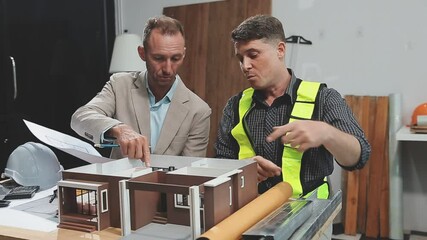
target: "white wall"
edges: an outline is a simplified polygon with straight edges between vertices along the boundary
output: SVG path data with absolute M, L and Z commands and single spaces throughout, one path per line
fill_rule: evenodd
M 343 95 L 351 94 L 358 95 L 388 95 L 392 93 L 401 93 L 403 98 L 403 123 L 408 124 L 414 108 L 419 104 L 427 101 L 427 68 L 427 26 L 427 0 L 363 0 L 353 1 L 331 0 L 273 0 L 273 15 L 283 22 L 287 36 L 300 35 L 313 42 L 313 45 L 288 45 L 287 62 L 291 61 L 298 77 L 309 80 L 326 82 L 328 86 L 336 89 Z M 427 203 L 427 181 L 426 154 L 421 150 L 427 148 L 427 143 L 420 143 L 415 146 L 403 145 L 406 158 L 403 158 L 404 196 L 404 230 L 427 231 L 427 211 L 425 207 Z M 150 17 L 161 14 L 163 7 L 206 2 L 212 2 L 208 0 L 117 0 L 122 10 L 121 27 L 132 33 L 141 34 L 145 23 Z M 332 177 L 334 187 L 340 186 L 340 168 L 338 166 Z M 407 154 L 415 152 L 419 154 Z M 291 52 L 293 56 L 290 60 Z
M 296 70 L 297 74 L 303 78 L 326 82 L 329 86 L 338 89 L 342 94 L 375 95 L 387 95 L 394 92 L 403 94 L 403 107 L 404 123 L 408 123 L 413 110 L 420 103 L 427 102 L 427 84 L 427 28 L 422 23 L 427 22 L 427 1 L 421 0 L 378 0 L 374 1 L 364 0 L 354 1 L 324 0 L 320 1 L 310 0 L 273 0 L 273 14 L 284 23 L 286 36 L 300 35 L 314 42 L 311 46 L 299 45 L 298 50 Z M 293 45 L 288 49 L 292 51 Z

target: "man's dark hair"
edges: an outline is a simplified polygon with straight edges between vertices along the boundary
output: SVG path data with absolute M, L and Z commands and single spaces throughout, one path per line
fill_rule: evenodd
M 285 35 L 283 27 L 281 22 L 276 18 L 271 16 L 265 15 L 257 15 L 248 18 L 232 31 L 231 35 L 233 42 L 244 42 L 261 39 L 282 41 L 285 42 Z
M 147 22 L 144 29 L 143 38 L 143 45 L 147 50 L 148 44 L 148 40 L 151 34 L 152 30 L 156 29 L 160 30 L 162 35 L 175 35 L 179 33 L 184 37 L 184 28 L 180 21 L 177 20 L 173 18 L 162 15 L 161 16 L 150 18 Z

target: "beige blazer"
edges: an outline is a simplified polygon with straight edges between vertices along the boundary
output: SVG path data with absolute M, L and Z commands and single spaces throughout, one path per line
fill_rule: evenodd
M 124 123 L 130 126 L 136 131 L 145 136 L 150 140 L 150 121 L 149 98 L 146 86 L 146 76 L 145 72 L 135 72 L 131 73 L 121 73 L 113 74 L 110 79 L 99 93 L 89 102 L 85 105 L 79 108 L 73 115 L 71 121 L 71 128 L 80 135 L 90 140 L 95 143 L 100 143 L 102 134 L 110 128 L 120 123 Z M 209 137 L 211 108 L 203 100 L 187 88 L 178 75 L 177 77 L 178 84 L 172 99 L 161 130 L 156 148 L 151 150 L 153 154 L 204 157 L 206 153 Z M 113 148 L 111 155 L 112 158 L 123 158 L 119 148 Z

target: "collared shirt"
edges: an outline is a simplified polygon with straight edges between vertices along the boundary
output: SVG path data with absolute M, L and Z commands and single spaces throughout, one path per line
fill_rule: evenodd
M 293 74 L 292 70 L 288 69 L 292 76 L 288 87 L 283 95 L 275 99 L 273 103 L 269 107 L 265 102 L 265 98 L 261 91 L 255 91 L 253 97 L 253 108 L 246 115 L 245 119 L 247 128 L 254 145 L 253 148 L 257 154 L 273 162 L 277 165 L 281 167 L 282 163 L 283 145 L 279 139 L 271 143 L 267 143 L 265 139 L 272 131 L 272 127 L 283 125 L 289 122 L 289 117 L 291 113 L 293 104 L 296 99 L 297 84 L 301 81 Z M 319 100 L 315 108 L 312 119 L 326 122 L 340 130 L 355 136 L 358 140 L 361 146 L 361 156 L 357 164 L 351 167 L 342 167 L 348 170 L 359 169 L 363 167 L 368 159 L 370 154 L 370 146 L 361 128 L 354 117 L 352 112 L 340 94 L 336 90 L 325 87 L 320 90 L 318 98 Z M 309 149 L 304 153 L 301 165 L 301 179 L 303 188 L 312 190 L 322 184 L 324 178 L 332 173 L 333 169 L 333 155 L 322 146 L 321 147 Z M 216 157 L 221 158 L 238 159 L 239 147 L 237 142 L 230 133 L 239 121 L 238 110 L 238 104 L 241 96 L 241 92 L 229 99 L 223 111 L 223 115 L 218 132 L 217 142 L 215 143 Z M 261 193 L 267 190 L 282 180 L 281 176 L 267 179 L 259 184 L 259 192 Z M 267 124 L 273 122 L 273 124 Z
M 177 76 L 171 88 L 165 96 L 159 101 L 155 103 L 155 97 L 149 87 L 147 78 L 146 84 L 147 92 L 148 90 L 150 109 L 150 120 L 151 140 L 150 138 L 151 149 L 154 150 L 156 146 L 163 124 L 165 118 L 173 96 L 176 90 L 179 81 Z

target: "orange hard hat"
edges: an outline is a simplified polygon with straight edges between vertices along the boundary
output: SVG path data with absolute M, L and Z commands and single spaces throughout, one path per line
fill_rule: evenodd
M 418 116 L 423 116 L 427 118 L 427 103 L 423 103 L 421 104 L 415 108 L 412 115 L 412 119 L 411 124 L 414 125 L 418 125 Z

